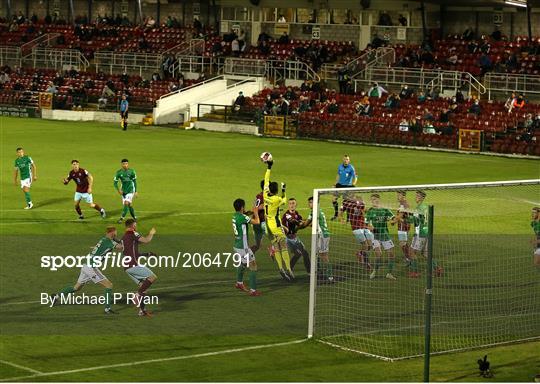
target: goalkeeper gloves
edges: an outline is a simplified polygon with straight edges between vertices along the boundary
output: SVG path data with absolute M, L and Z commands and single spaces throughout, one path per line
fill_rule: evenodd
M 268 169 L 271 169 L 273 165 L 273 161 L 267 161 L 267 165 Z
M 286 191 L 286 184 L 282 182 L 281 185 L 281 189 L 283 193 Z

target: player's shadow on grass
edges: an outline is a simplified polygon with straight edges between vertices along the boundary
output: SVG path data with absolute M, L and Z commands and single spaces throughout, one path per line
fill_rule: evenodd
M 145 220 L 147 220 L 160 219 L 165 217 L 174 216 L 181 212 L 177 211 L 171 211 L 169 212 L 160 212 L 152 213 L 148 215 L 141 215 L 141 218 Z
M 66 199 L 63 197 L 61 198 L 55 198 L 47 199 L 35 204 L 35 208 L 40 208 L 56 204 L 57 203 L 65 203 Z

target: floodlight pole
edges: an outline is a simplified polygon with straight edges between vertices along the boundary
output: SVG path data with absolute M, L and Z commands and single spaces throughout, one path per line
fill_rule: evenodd
M 425 324 L 424 337 L 425 341 L 424 352 L 424 382 L 429 382 L 430 374 L 431 331 L 432 309 L 432 283 L 433 261 L 433 245 L 434 211 L 433 205 L 428 206 L 428 230 L 427 257 L 426 280 L 425 303 Z

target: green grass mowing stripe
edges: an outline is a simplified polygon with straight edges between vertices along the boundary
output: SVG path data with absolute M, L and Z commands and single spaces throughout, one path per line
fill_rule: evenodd
M 229 354 L 233 353 L 249 351 L 290 345 L 304 342 L 308 339 L 300 339 L 286 342 L 260 345 L 210 352 L 191 355 L 177 356 L 157 359 L 153 359 L 131 362 L 106 365 L 69 370 L 50 372 L 42 372 L 36 371 L 37 373 L 30 375 L 20 376 L 0 379 L 1 382 L 48 376 L 53 376 L 106 369 L 135 366 L 137 365 L 157 363 L 171 361 L 182 360 L 206 357 Z

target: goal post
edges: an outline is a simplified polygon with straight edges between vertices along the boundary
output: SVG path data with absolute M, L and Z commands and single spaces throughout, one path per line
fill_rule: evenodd
M 314 189 L 313 197 L 308 337 L 335 347 L 386 360 L 394 360 L 470 349 L 540 338 L 540 265 L 534 265 L 534 238 L 532 208 L 540 206 L 540 180 L 518 180 L 512 181 L 325 189 Z M 335 202 L 338 207 L 338 218 L 333 221 Z M 428 300 L 432 308 L 431 318 L 427 317 Z M 432 287 L 428 286 L 429 274 L 433 274 Z M 325 243 L 320 240 L 326 234 L 330 238 Z M 435 222 L 433 233 L 427 230 Z

